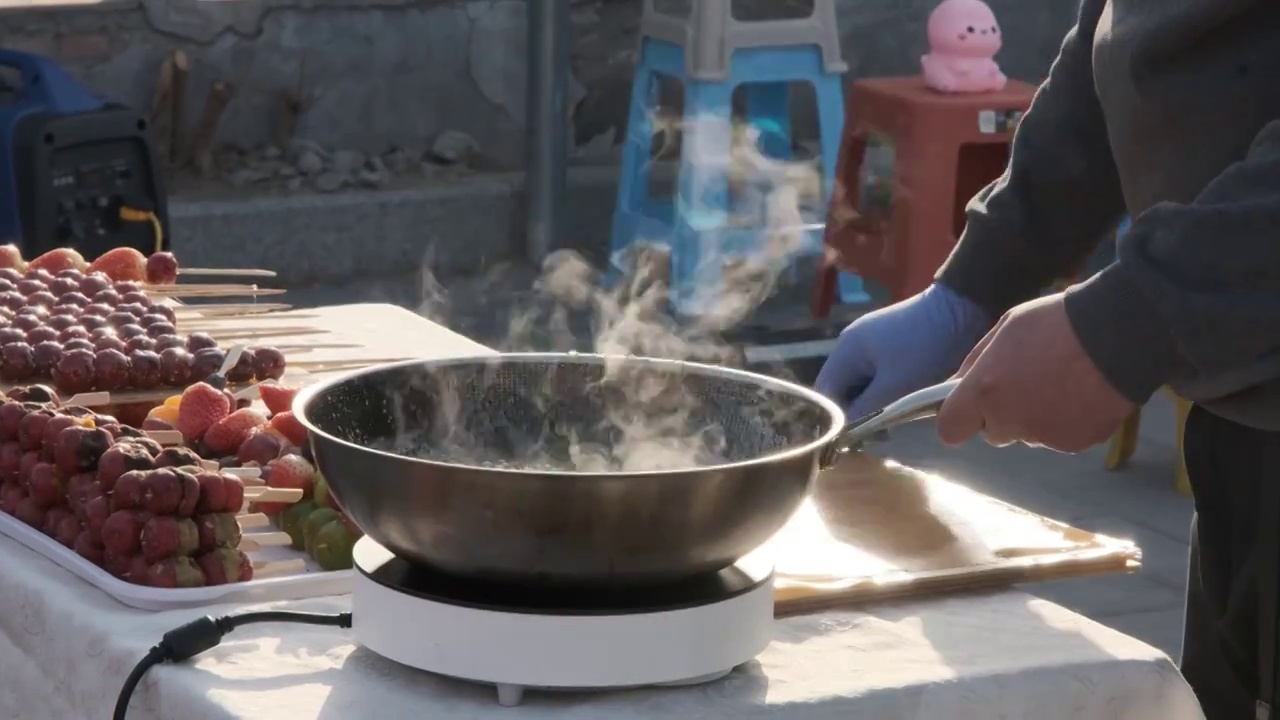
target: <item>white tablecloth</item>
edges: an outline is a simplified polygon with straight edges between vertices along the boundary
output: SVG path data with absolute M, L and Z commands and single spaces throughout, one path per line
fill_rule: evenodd
M 436 677 L 401 667 L 354 646 L 350 631 L 300 626 L 251 626 L 236 632 L 221 646 L 190 665 L 158 667 L 141 683 L 130 720 L 407 720 L 414 718 L 552 718 L 563 720 L 607 718 L 865 718 L 869 720 L 1018 720 L 1201 720 L 1193 696 L 1168 659 L 1157 650 L 1047 602 L 1015 591 L 789 619 L 776 623 L 776 640 L 761 657 L 723 680 L 700 687 L 599 694 L 530 694 L 518 710 L 497 707 L 494 689 Z M 170 629 L 203 613 L 192 611 L 154 613 L 130 610 L 14 542 L 0 537 L 0 717 L 40 720 L 100 720 L 109 716 L 121 683 L 135 662 Z M 340 328 L 348 339 L 376 346 L 375 356 L 386 356 L 389 342 L 412 354 L 471 354 L 484 348 L 387 305 L 325 309 L 320 324 Z M 279 605 L 318 612 L 350 611 L 349 598 L 328 598 Z M 214 615 L 246 608 L 210 608 Z
M 189 665 L 158 667 L 148 674 L 135 697 L 130 720 L 361 720 L 554 718 L 558 720 L 613 718 L 866 718 L 870 720 L 1201 720 L 1194 699 L 1170 661 L 1159 651 L 1052 604 L 1016 591 L 787 619 L 776 623 L 776 640 L 759 659 L 722 680 L 701 687 L 592 694 L 529 693 L 519 709 L 499 708 L 493 688 L 440 678 L 401 667 L 354 646 L 349 630 L 286 625 L 256 625 L 237 630 L 218 648 Z M 153 613 L 130 610 L 10 540 L 0 541 L 0 717 L 46 720 L 101 720 L 108 716 L 119 686 L 135 661 L 169 629 L 204 613 L 193 611 Z M 329 613 L 350 610 L 349 597 L 280 604 L 293 608 Z

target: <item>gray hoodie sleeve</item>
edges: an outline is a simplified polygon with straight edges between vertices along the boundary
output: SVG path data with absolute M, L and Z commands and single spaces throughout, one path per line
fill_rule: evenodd
M 967 225 L 959 244 L 938 274 L 938 280 L 997 317 L 1013 306 L 1037 296 L 1048 285 L 1081 265 L 1102 237 L 1114 229 L 1125 209 L 1103 115 L 1095 90 L 1092 57 L 1094 34 L 1106 0 L 1083 0 L 1076 26 L 1067 34 L 1057 58 L 1016 133 L 1009 167 L 1000 179 L 980 192 L 967 207 Z
M 1092 360 L 1117 389 L 1137 402 L 1167 382 L 1219 376 L 1280 353 L 1280 171 L 1280 123 L 1277 119 L 1262 129 L 1244 158 L 1225 169 L 1190 204 L 1159 203 L 1136 218 L 1120 244 L 1118 263 L 1067 293 L 1066 305 L 1073 327 Z

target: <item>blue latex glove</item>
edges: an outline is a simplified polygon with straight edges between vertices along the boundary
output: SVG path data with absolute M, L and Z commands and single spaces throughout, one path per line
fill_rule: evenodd
M 985 311 L 943 285 L 935 284 L 916 296 L 858 318 L 841 333 L 838 343 L 821 370 L 815 388 L 845 408 L 846 417 L 851 420 L 877 410 L 910 393 L 945 380 L 957 370 L 967 355 L 994 323 Z

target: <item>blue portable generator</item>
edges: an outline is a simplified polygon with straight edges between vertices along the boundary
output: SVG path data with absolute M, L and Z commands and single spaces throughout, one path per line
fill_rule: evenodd
M 146 119 L 128 108 L 93 93 L 47 58 L 0 48 L 0 67 L 6 70 L 0 96 L 0 242 L 14 242 L 28 260 L 57 247 L 72 247 L 90 261 L 114 247 L 129 246 L 147 254 L 166 248 L 168 235 L 167 208 Z

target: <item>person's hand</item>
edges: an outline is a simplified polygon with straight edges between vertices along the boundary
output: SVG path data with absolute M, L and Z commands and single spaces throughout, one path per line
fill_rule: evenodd
M 837 346 L 825 363 L 816 381 L 816 389 L 845 408 L 847 417 L 853 419 L 879 409 L 905 395 L 943 380 L 953 374 L 974 345 L 991 326 L 993 320 L 983 310 L 944 286 L 934 285 L 919 295 L 868 314 L 851 323 L 841 334 Z
M 1136 406 L 1111 386 L 1086 353 L 1072 328 L 1060 293 L 1028 302 L 1009 311 L 972 351 L 958 372 L 961 382 L 943 404 L 936 421 L 940 438 L 949 445 L 960 444 L 980 432 L 990 444 L 1000 446 L 1020 442 L 1064 452 L 1078 452 L 1110 438 Z

